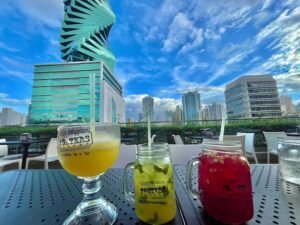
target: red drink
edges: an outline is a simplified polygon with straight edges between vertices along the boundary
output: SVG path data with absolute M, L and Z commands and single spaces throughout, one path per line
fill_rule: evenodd
M 207 154 L 203 154 L 200 158 L 200 163 L 198 171 L 199 177 L 199 183 L 198 183 L 200 195 L 200 199 L 206 212 L 216 219 L 223 222 L 233 224 L 240 224 L 250 220 L 253 216 L 253 209 L 252 190 L 249 164 L 245 159 L 238 154 L 232 154 L 225 152 L 212 152 Z

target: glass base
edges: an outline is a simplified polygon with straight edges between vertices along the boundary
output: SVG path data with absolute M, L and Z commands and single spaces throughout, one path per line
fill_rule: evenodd
M 117 218 L 117 210 L 115 206 L 111 203 L 106 200 L 102 197 L 98 198 L 88 202 L 81 202 L 73 212 L 65 221 L 62 225 L 113 225 Z

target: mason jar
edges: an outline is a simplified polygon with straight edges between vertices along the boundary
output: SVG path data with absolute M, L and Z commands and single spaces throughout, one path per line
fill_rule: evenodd
M 286 137 L 284 138 L 278 138 L 278 143 L 279 165 L 281 177 L 281 178 L 289 182 L 294 183 L 300 185 L 300 140 L 299 138 L 291 137 Z
M 127 165 L 125 169 L 123 190 L 126 199 L 135 203 L 135 209 L 137 217 L 142 221 L 151 224 L 164 224 L 174 219 L 176 214 L 176 204 L 173 177 L 173 169 L 170 158 L 168 144 L 153 144 L 152 146 L 144 145 L 139 145 L 137 149 L 135 162 Z M 130 169 L 134 169 L 133 173 L 134 181 L 134 193 L 130 192 L 128 186 L 128 174 Z
M 191 196 L 200 200 L 206 212 L 215 219 L 228 224 L 242 224 L 249 220 L 253 217 L 253 204 L 251 178 L 251 173 L 249 163 L 243 156 L 240 142 L 211 140 L 204 140 L 202 147 L 202 153 L 198 156 L 191 159 L 188 163 L 186 181 L 187 189 Z M 192 186 L 192 170 L 194 166 L 197 166 L 198 176 L 198 187 L 196 191 Z

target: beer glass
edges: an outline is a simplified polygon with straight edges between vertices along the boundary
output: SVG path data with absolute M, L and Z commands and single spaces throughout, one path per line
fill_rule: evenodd
M 102 123 L 98 123 L 94 124 L 80 124 L 59 126 L 58 131 L 58 158 L 63 168 L 69 173 L 76 176 L 83 181 L 82 189 L 84 196 L 81 202 L 69 217 L 65 220 L 64 225 L 78 225 L 89 224 L 93 225 L 97 224 L 106 225 L 112 225 L 117 218 L 117 211 L 116 207 L 101 196 L 99 191 L 101 187 L 100 176 L 113 165 L 118 156 L 120 143 L 120 130 L 119 125 Z

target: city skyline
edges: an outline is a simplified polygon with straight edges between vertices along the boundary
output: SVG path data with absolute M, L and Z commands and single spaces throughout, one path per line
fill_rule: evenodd
M 207 2 L 191 1 L 188 6 L 186 1 L 179 3 L 173 0 L 156 1 L 144 3 L 137 1 L 122 1 L 110 0 L 111 4 L 116 16 L 116 23 L 110 33 L 110 44 L 112 51 L 116 57 L 116 65 L 115 74 L 124 86 L 126 106 L 126 117 L 138 117 L 137 112 L 141 112 L 141 99 L 148 95 L 154 97 L 157 113 L 164 113 L 166 109 L 174 109 L 180 103 L 182 92 L 198 90 L 205 105 L 213 102 L 224 103 L 224 93 L 225 85 L 240 76 L 250 74 L 272 74 L 277 81 L 280 95 L 288 92 L 296 105 L 300 99 L 300 59 L 296 49 L 300 42 L 300 26 L 297 22 L 300 14 L 300 3 L 296 1 L 277 2 L 273 0 L 263 2 L 259 1 L 230 1 L 224 6 L 216 1 Z M 40 1 L 36 0 L 12 1 L 1 1 L 0 6 L 1 12 L 0 47 L 1 67 L 0 78 L 0 108 L 11 107 L 20 112 L 26 113 L 30 102 L 33 73 L 33 64 L 61 61 L 58 40 L 63 13 L 62 1 L 56 0 Z

